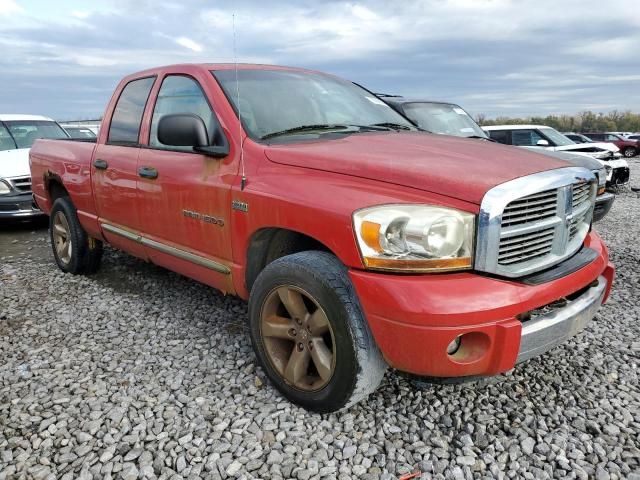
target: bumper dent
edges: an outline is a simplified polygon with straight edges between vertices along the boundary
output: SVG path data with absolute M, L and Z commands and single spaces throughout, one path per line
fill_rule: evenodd
M 536 356 L 540 355 L 561 344 L 579 332 L 592 320 L 603 301 L 606 292 L 607 282 L 603 275 L 597 279 L 597 284 L 589 288 L 579 297 L 571 301 L 564 307 L 523 324 L 521 337 L 520 348 L 516 363 L 520 363 Z

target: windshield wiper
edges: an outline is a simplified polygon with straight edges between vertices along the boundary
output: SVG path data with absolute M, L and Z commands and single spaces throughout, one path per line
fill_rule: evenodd
M 322 130 L 328 130 L 345 129 L 349 127 L 345 125 L 335 124 L 314 124 L 310 125 L 305 125 L 294 127 L 280 131 L 272 132 L 264 135 L 259 138 L 263 140 L 275 137 L 289 134 L 300 133 L 309 131 Z
M 412 127 L 411 127 L 407 125 L 390 122 L 380 122 L 382 123 L 378 123 L 374 124 L 368 126 L 373 127 L 386 127 L 390 129 L 397 130 L 412 130 Z

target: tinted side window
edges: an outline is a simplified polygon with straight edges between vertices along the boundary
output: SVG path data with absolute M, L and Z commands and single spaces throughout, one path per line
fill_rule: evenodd
M 204 122 L 209 136 L 211 135 L 214 122 L 214 114 L 201 88 L 197 82 L 191 78 L 185 76 L 175 75 L 166 77 L 163 82 L 156 101 L 153 114 L 149 144 L 154 147 L 159 148 L 169 148 L 173 150 L 178 149 L 192 151 L 192 147 L 186 146 L 182 147 L 174 146 L 167 146 L 161 143 L 157 137 L 158 123 L 163 116 L 169 114 L 183 114 L 188 113 L 198 115 Z
M 533 130 L 514 130 L 512 133 L 512 144 L 519 146 L 535 146 L 539 140 L 543 140 L 543 137 Z
M 111 121 L 108 138 L 108 142 L 119 143 L 128 143 L 137 144 L 143 113 L 150 91 L 155 80 L 155 76 L 132 81 L 125 86 L 117 102 Z
M 495 140 L 500 143 L 505 144 L 510 144 L 509 131 L 488 131 L 489 135 L 491 139 Z

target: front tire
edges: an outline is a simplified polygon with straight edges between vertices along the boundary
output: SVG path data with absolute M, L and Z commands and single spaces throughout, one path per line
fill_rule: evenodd
M 89 237 L 79 222 L 75 208 L 68 197 L 60 197 L 54 203 L 50 214 L 49 231 L 54 257 L 58 266 L 63 272 L 75 274 L 91 274 L 96 272 L 99 267 L 103 250 L 102 242 Z
M 309 251 L 282 257 L 269 264 L 259 275 L 253 286 L 249 303 L 250 332 L 253 345 L 259 362 L 276 388 L 291 401 L 316 412 L 330 412 L 345 408 L 363 399 L 377 388 L 386 370 L 386 365 L 373 338 L 344 265 L 334 256 L 325 252 Z
M 629 158 L 636 156 L 637 152 L 635 148 L 633 147 L 626 147 L 623 151 L 623 153 L 624 157 Z

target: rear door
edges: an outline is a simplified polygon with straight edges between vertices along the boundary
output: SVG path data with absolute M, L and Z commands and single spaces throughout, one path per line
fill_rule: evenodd
M 133 80 L 126 84 L 122 90 L 113 111 L 107 128 L 101 131 L 101 138 L 97 145 L 91 167 L 93 190 L 99 222 L 106 239 L 117 248 L 120 248 L 140 257 L 145 257 L 145 250 L 138 240 L 141 225 L 137 202 L 137 182 L 138 178 L 137 163 L 140 150 L 139 136 L 142 118 L 155 77 L 146 77 Z

